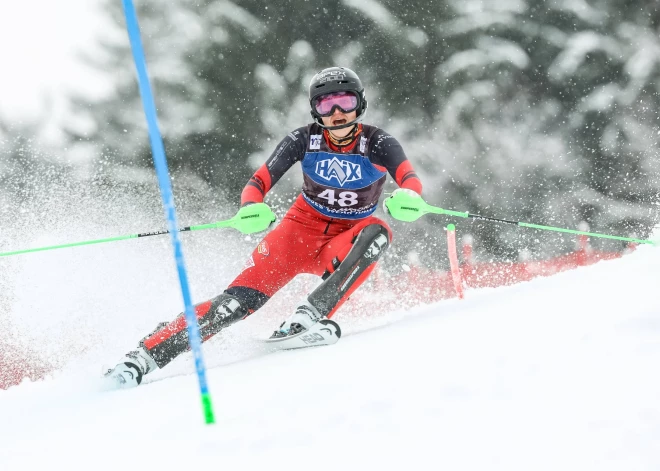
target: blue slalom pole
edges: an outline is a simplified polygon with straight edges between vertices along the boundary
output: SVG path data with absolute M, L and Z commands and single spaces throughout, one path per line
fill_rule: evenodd
M 205 367 L 201 347 L 201 340 L 195 312 L 193 307 L 178 228 L 171 184 L 164 147 L 157 120 L 156 108 L 149 81 L 144 54 L 136 12 L 132 0 L 123 0 L 128 32 L 137 73 L 140 93 L 147 122 L 153 157 L 170 234 L 185 308 L 185 314 L 190 345 L 194 358 L 206 424 L 210 424 L 215 422 L 211 399 L 207 384 Z

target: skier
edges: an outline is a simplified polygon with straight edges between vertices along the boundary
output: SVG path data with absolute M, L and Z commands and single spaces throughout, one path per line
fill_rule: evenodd
M 201 337 L 206 340 L 225 328 L 257 311 L 279 290 L 298 274 L 307 273 L 321 276 L 322 281 L 272 335 L 271 339 L 280 339 L 306 332 L 320 320 L 325 323 L 372 272 L 376 262 L 392 241 L 392 232 L 385 222 L 374 216 L 388 172 L 400 187 L 395 191 L 417 196 L 421 194 L 422 184 L 396 139 L 377 127 L 361 123 L 367 109 L 364 87 L 354 71 L 342 67 L 331 67 L 321 71 L 312 78 L 309 88 L 309 98 L 314 122 L 291 132 L 279 144 L 266 162 L 252 176 L 242 192 L 239 216 L 253 203 L 262 203 L 266 194 L 295 162 L 301 162 L 303 173 L 302 191 L 282 220 L 256 247 L 242 271 L 223 293 L 212 299 L 195 306 Z M 184 313 L 171 322 L 161 324 L 107 373 L 121 387 L 138 386 L 146 374 L 163 367 L 188 349 L 188 336 Z M 336 331 L 333 339 L 325 339 L 320 344 L 335 342 L 340 333 Z

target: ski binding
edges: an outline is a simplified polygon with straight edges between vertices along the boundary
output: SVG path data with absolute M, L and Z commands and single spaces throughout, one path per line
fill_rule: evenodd
M 341 329 L 337 323 L 329 319 L 321 319 L 307 330 L 293 335 L 281 337 L 272 337 L 265 340 L 266 343 L 284 349 L 293 349 L 335 344 L 341 336 Z

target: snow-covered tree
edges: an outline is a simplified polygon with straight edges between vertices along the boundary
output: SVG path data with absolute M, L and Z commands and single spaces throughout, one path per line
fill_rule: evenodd
M 336 64 L 354 68 L 364 80 L 370 105 L 367 120 L 397 135 L 425 181 L 427 200 L 442 206 L 511 219 L 574 227 L 584 219 L 595 231 L 644 234 L 655 220 L 654 208 L 660 192 L 658 177 L 659 15 L 652 0 L 551 0 L 508 0 L 504 1 L 458 0 L 407 2 L 400 0 L 274 0 L 267 3 L 251 0 L 176 0 L 165 3 L 149 0 L 139 2 L 140 23 L 170 162 L 172 170 L 193 173 L 234 200 L 256 166 L 262 163 L 286 132 L 309 121 L 306 85 L 315 71 Z M 106 46 L 107 56 L 96 60 L 116 77 L 115 93 L 104 100 L 80 108 L 93 114 L 97 126 L 90 139 L 103 147 L 103 161 L 135 166 L 151 165 L 126 33 Z M 512 259 L 522 248 L 546 254 L 573 248 L 573 239 L 506 227 L 460 221 L 459 230 L 473 232 L 488 254 Z M 442 220 L 429 218 L 411 230 L 418 236 L 436 231 Z M 115 16 L 118 32 L 125 27 L 118 2 L 108 2 L 108 11 Z M 295 184 L 282 181 L 277 192 L 293 191 Z

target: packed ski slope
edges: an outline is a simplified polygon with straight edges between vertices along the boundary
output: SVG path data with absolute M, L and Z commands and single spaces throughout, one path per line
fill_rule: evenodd
M 660 296 L 660 248 L 642 247 L 626 257 L 510 287 L 468 291 L 464 301 L 453 300 L 400 312 L 337 316 L 346 334 L 335 346 L 295 351 L 266 352 L 257 338 L 267 333 L 269 327 L 251 319 L 206 347 L 209 380 L 218 424 L 204 426 L 191 362 L 186 358 L 151 377 L 151 381 L 134 390 L 102 392 L 89 365 L 71 360 L 53 378 L 0 391 L 0 470 L 52 469 L 86 470 L 123 469 L 437 469 L 460 470 L 660 470 Z

